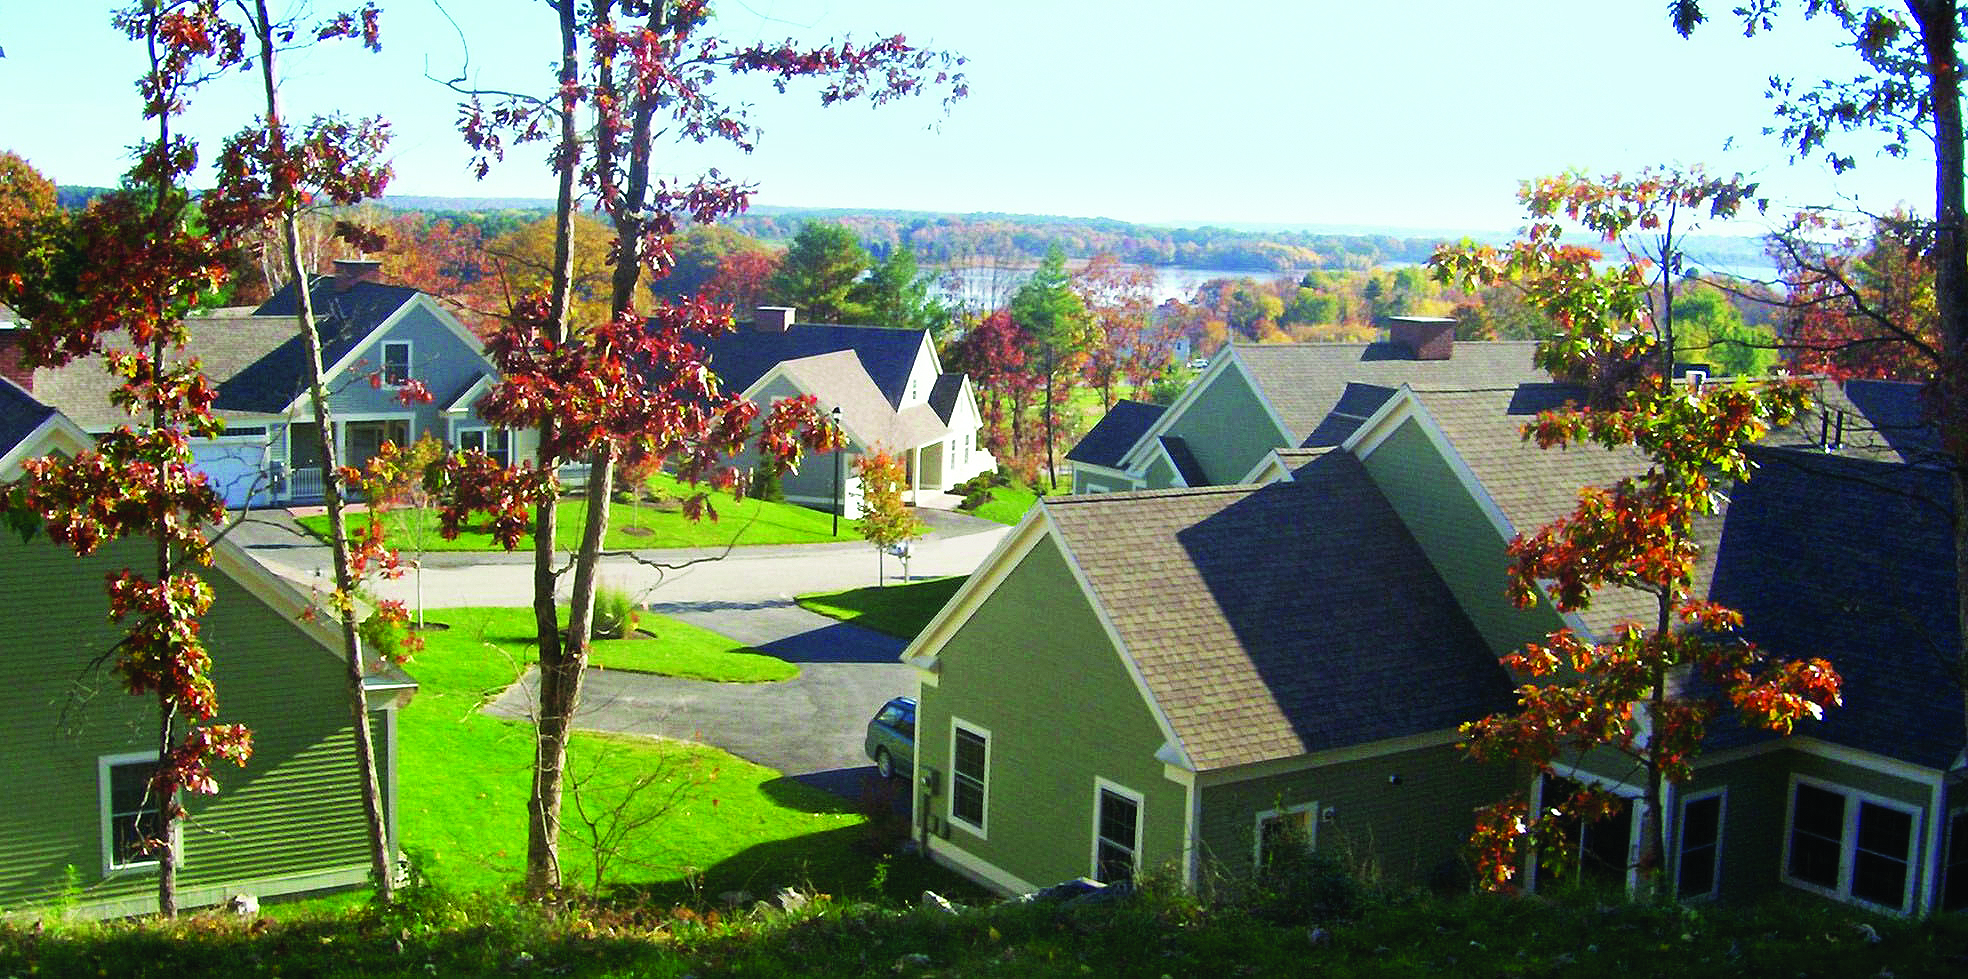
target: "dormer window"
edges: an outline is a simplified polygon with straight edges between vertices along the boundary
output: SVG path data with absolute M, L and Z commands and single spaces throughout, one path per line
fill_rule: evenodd
M 399 387 L 408 383 L 411 377 L 411 344 L 407 342 L 384 342 L 382 346 L 382 379 L 386 386 Z

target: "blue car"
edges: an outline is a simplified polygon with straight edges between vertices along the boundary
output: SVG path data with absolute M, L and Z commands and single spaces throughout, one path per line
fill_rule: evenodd
M 909 697 L 897 697 L 888 701 L 868 723 L 864 750 L 884 778 L 908 777 L 913 771 L 917 700 Z

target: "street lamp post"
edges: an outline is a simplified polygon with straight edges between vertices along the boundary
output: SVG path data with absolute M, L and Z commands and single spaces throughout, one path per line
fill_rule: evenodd
M 838 537 L 841 512 L 844 508 L 844 477 L 842 444 L 838 443 L 835 450 L 833 526 L 832 535 Z M 841 409 L 836 405 L 831 412 L 831 418 L 836 438 L 844 443 L 844 438 L 841 432 Z

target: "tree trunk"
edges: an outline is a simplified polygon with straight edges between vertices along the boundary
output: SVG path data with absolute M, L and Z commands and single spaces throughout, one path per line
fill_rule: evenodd
M 345 660 L 346 701 L 353 730 L 364 819 L 370 849 L 371 871 L 380 900 L 394 901 L 394 866 L 382 806 L 369 721 L 358 627 L 359 608 L 355 605 L 356 583 L 352 572 L 344 503 L 332 424 L 323 379 L 322 351 L 302 252 L 297 215 L 289 209 L 280 216 L 289 277 L 296 291 L 299 333 L 308 350 L 309 394 L 323 462 L 323 489 L 333 554 L 337 608 Z M 265 0 L 255 0 L 254 19 L 266 110 L 265 120 L 274 156 L 286 151 L 274 71 L 275 51 L 272 23 Z
M 1047 474 L 1051 489 L 1056 492 L 1058 485 L 1054 455 L 1056 438 L 1055 423 L 1054 391 L 1056 366 L 1052 366 L 1046 377 L 1044 413 L 1044 428 L 1046 443 Z
M 1943 349 L 1940 376 L 1944 443 L 1952 461 L 1953 508 L 1952 523 L 1955 552 L 1957 637 L 1953 667 L 1968 706 L 1968 280 L 1968 210 L 1964 209 L 1963 162 L 1964 149 L 1956 39 L 1959 23 L 1958 4 L 1952 0 L 1907 0 L 1920 31 L 1929 79 L 1936 157 L 1934 266 L 1936 307 L 1939 315 Z M 1968 745 L 1968 713 L 1964 713 L 1964 745 Z
M 175 813 L 182 793 L 174 782 L 164 787 L 166 791 L 159 793 L 155 801 L 162 833 L 162 847 L 158 854 L 158 906 L 160 917 L 174 918 L 177 912 L 177 845 L 182 823 Z M 170 755 L 175 745 L 174 719 L 175 709 L 166 695 L 159 692 L 159 765 Z
M 529 804 L 529 829 L 525 889 L 536 899 L 558 890 L 562 880 L 557 855 L 562 784 L 565 763 L 566 723 L 578 701 L 579 676 L 585 657 L 576 655 L 570 683 L 569 658 L 557 625 L 555 556 L 558 527 L 557 500 L 549 499 L 536 506 L 534 528 L 534 578 L 533 597 L 541 690 L 536 729 L 536 755 Z M 567 338 L 572 282 L 572 233 L 575 179 L 581 136 L 575 118 L 579 77 L 579 52 L 574 0 L 559 0 L 554 4 L 563 56 L 558 74 L 560 97 L 560 156 L 556 163 L 557 188 L 554 237 L 555 250 L 546 334 L 556 345 Z M 558 468 L 556 427 L 550 422 L 541 427 L 536 464 L 545 473 Z M 549 690 L 555 698 L 571 698 L 570 702 L 549 706 Z M 570 629 L 570 647 L 575 635 Z

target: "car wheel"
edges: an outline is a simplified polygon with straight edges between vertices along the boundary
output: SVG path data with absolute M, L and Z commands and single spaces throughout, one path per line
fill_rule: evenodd
M 879 773 L 884 779 L 893 779 L 896 775 L 892 758 L 886 748 L 879 748 L 876 754 L 876 766 Z

